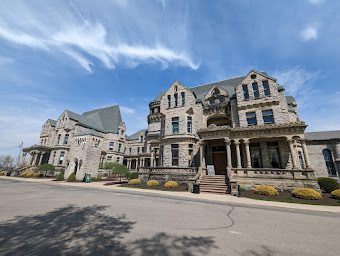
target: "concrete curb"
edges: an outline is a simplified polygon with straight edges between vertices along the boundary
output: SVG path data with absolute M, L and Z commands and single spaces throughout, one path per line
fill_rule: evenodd
M 280 202 L 256 200 L 247 198 L 240 198 L 229 195 L 221 195 L 208 193 L 194 194 L 187 192 L 173 192 L 154 190 L 139 189 L 122 187 L 118 185 L 102 186 L 107 182 L 79 183 L 72 183 L 51 181 L 54 179 L 43 179 L 21 178 L 0 176 L 0 179 L 23 182 L 28 182 L 61 186 L 67 186 L 85 189 L 97 189 L 105 191 L 110 191 L 118 193 L 123 193 L 133 195 L 158 197 L 196 202 L 200 202 L 242 207 L 247 207 L 270 210 L 284 210 L 290 212 L 302 211 L 310 213 L 327 212 L 337 214 L 340 218 L 340 207 L 334 206 L 312 205 Z

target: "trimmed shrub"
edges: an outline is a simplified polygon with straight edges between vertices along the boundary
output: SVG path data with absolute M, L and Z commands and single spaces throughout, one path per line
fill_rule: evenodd
M 255 188 L 255 193 L 260 195 L 277 196 L 279 195 L 278 191 L 273 187 L 265 185 L 261 185 Z
M 178 183 L 174 181 L 169 181 L 165 183 L 164 187 L 167 188 L 178 188 Z
M 322 189 L 326 192 L 329 193 L 335 190 L 340 188 L 340 186 L 337 180 L 327 177 L 320 177 L 317 179 L 320 187 Z
M 60 172 L 58 176 L 56 178 L 57 181 L 63 181 L 64 179 L 64 172 Z
M 34 172 L 33 177 L 41 177 L 44 176 L 40 173 L 35 173 Z
M 242 186 L 240 186 L 240 190 L 241 192 L 245 192 L 246 191 L 246 187 Z
M 5 171 L 1 171 L 0 174 L 2 176 L 6 175 L 8 173 Z
M 147 182 L 147 186 L 150 187 L 155 187 L 159 186 L 159 182 L 155 180 L 151 180 Z
M 338 199 L 340 199 L 340 189 L 338 189 L 331 192 L 331 194 L 332 196 Z
M 108 177 L 108 173 L 104 173 L 104 177 Z
M 103 179 L 100 177 L 93 177 L 92 176 L 91 181 L 100 181 Z
M 25 177 L 33 177 L 35 173 L 31 172 L 27 173 Z
M 24 172 L 20 174 L 19 177 L 25 177 L 31 172 Z
M 140 185 L 141 183 L 142 182 L 138 179 L 132 179 L 127 183 L 130 185 Z
M 292 191 L 292 196 L 295 197 L 303 199 L 314 200 L 322 199 L 322 198 L 321 194 L 314 190 L 309 188 L 299 188 Z
M 76 181 L 76 176 L 73 172 L 68 178 L 67 181 L 69 182 Z

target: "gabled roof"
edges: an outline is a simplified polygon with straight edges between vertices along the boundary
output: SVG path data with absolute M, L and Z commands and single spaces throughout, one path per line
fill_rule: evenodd
M 122 124 L 122 120 L 120 110 L 118 105 L 97 109 L 91 111 L 85 112 L 81 115 L 80 115 L 68 110 L 65 110 L 70 119 L 77 121 L 79 125 L 105 133 L 118 133 L 118 129 Z
M 48 123 L 50 123 L 52 127 L 55 127 L 57 122 L 58 121 L 51 119 L 46 120 L 50 122 Z
M 246 77 L 244 76 L 239 76 L 241 77 L 237 77 L 220 81 L 202 85 L 190 88 L 188 89 L 191 91 L 195 94 L 196 98 L 196 101 L 200 101 L 204 104 L 204 97 L 212 88 L 216 86 L 220 88 L 229 93 L 230 97 L 231 96 L 235 93 L 235 87 Z
M 143 129 L 141 130 L 140 130 L 135 133 L 131 135 L 126 137 L 127 140 L 139 140 L 139 137 L 140 133 L 144 133 L 147 129 Z
M 292 96 L 286 96 L 286 100 L 287 104 L 291 104 L 296 103 L 296 101 L 294 97 Z
M 340 130 L 335 130 L 337 131 L 331 131 L 313 132 L 309 132 L 305 133 L 305 136 L 306 140 L 312 141 L 319 140 L 325 140 L 336 139 L 340 139 Z

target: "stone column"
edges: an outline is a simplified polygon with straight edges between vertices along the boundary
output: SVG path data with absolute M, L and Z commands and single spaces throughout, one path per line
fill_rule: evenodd
M 262 162 L 262 168 L 271 168 L 271 164 L 269 160 L 267 147 L 267 143 L 265 142 L 260 142 L 260 147 Z
M 155 154 L 154 149 L 151 149 L 151 156 L 150 163 L 150 167 L 154 167 L 154 156 Z
M 236 147 L 237 163 L 237 168 L 242 168 L 241 162 L 240 147 L 240 143 L 239 139 L 235 140 L 234 141 Z
M 136 168 L 134 169 L 138 169 L 139 165 L 139 160 L 140 159 L 136 158 Z
M 306 169 L 312 169 L 309 157 L 308 152 L 306 145 L 306 142 L 304 138 L 302 138 L 301 141 L 303 152 L 305 161 Z
M 26 158 L 26 154 L 28 154 L 24 152 L 20 161 L 19 167 L 23 166 L 25 158 Z
M 35 165 L 36 159 L 38 155 L 35 151 L 34 154 L 32 158 L 32 165 Z
M 200 167 L 202 168 L 206 168 L 205 164 L 204 145 L 205 145 L 203 141 L 202 140 L 199 144 L 200 148 Z
M 131 169 L 131 159 L 127 159 L 127 168 L 130 169 Z
M 247 168 L 252 168 L 251 163 L 251 159 L 249 145 L 250 141 L 249 143 L 249 139 L 244 139 L 245 148 L 246 152 L 247 162 Z
M 32 152 L 28 153 L 30 154 L 28 160 L 27 165 L 31 165 L 33 154 Z
M 231 153 L 231 146 L 230 148 L 231 142 L 229 138 L 225 138 L 225 142 L 227 154 L 227 169 L 231 169 L 232 168 Z
M 300 169 L 299 165 L 298 165 L 296 153 L 293 146 L 293 140 L 291 138 L 287 138 L 288 145 L 290 150 L 291 156 L 293 167 L 293 169 Z
M 40 166 L 42 162 L 44 154 L 45 153 L 41 153 L 40 155 L 39 164 L 38 165 Z

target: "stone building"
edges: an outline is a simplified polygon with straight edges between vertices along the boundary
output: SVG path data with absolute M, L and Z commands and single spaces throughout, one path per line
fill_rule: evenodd
M 335 176 L 339 169 L 340 151 L 337 145 L 338 140 L 333 139 L 331 144 L 327 138 L 304 133 L 307 125 L 300 120 L 295 99 L 291 96 L 285 96 L 284 88 L 265 72 L 251 70 L 247 75 L 189 88 L 176 80 L 165 92 L 161 92 L 149 104 L 148 127 L 129 136 L 125 134 L 126 128 L 122 120 L 118 106 L 94 110 L 79 115 L 67 110 L 63 113 L 57 121 L 49 119 L 43 126 L 39 144 L 24 149 L 22 164 L 25 158 L 25 154 L 29 153 L 28 166 L 22 168 L 33 167 L 48 162 L 60 169 L 65 169 L 65 178 L 73 172 L 77 174 L 77 179 L 82 179 L 86 172 L 97 176 L 99 164 L 109 160 L 124 163 L 131 171 L 138 171 L 141 179 L 175 180 L 184 183 L 200 183 L 202 190 L 219 192 L 234 191 L 237 184 L 253 188 L 260 184 L 270 184 L 281 190 L 291 190 L 297 187 L 309 187 L 319 189 L 315 176 Z M 328 149 L 334 161 L 334 167 L 320 158 L 320 148 Z M 310 159 L 309 150 L 319 156 Z

